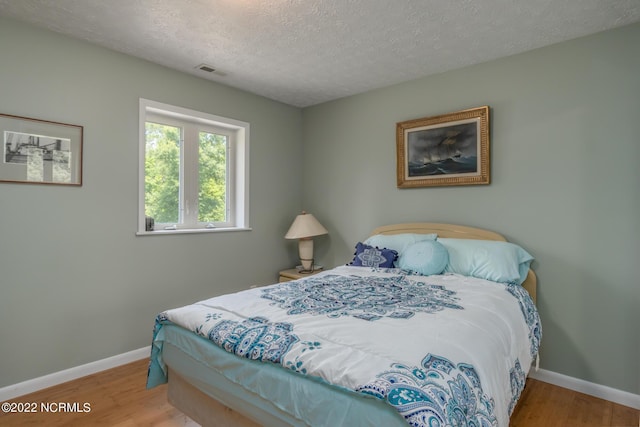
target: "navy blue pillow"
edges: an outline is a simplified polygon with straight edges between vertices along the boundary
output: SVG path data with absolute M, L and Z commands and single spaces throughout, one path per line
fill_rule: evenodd
M 353 260 L 350 265 L 367 267 L 394 268 L 394 263 L 398 256 L 398 252 L 394 250 L 385 248 L 381 249 L 358 242 L 356 246 L 356 251 Z

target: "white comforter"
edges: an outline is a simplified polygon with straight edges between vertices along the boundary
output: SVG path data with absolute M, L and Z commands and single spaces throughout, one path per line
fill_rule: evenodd
M 185 307 L 169 310 L 158 316 L 158 322 L 170 321 L 209 339 L 227 350 L 240 356 L 276 363 L 305 375 L 320 377 L 330 383 L 361 393 L 370 394 L 388 402 L 413 426 L 470 425 L 508 426 L 509 417 L 522 390 L 528 370 L 539 348 L 540 326 L 537 311 L 525 290 L 520 287 L 455 275 L 431 276 L 410 276 L 397 269 L 382 270 L 359 267 L 342 266 L 307 278 L 208 299 Z

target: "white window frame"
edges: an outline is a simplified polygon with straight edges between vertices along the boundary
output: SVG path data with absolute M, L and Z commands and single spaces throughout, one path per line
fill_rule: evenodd
M 250 123 L 140 98 L 139 107 L 139 189 L 138 228 L 137 235 L 158 235 L 250 230 L 249 221 L 249 141 Z M 184 170 L 186 162 L 181 162 L 180 171 L 180 217 L 188 222 L 181 224 L 156 224 L 154 231 L 145 231 L 145 166 L 146 144 L 146 121 L 181 127 L 186 132 L 198 132 L 202 131 L 226 135 L 228 139 L 227 152 L 227 180 L 229 181 L 227 197 L 227 222 L 214 224 L 198 223 L 193 211 L 190 207 L 198 205 L 198 187 L 193 185 L 189 188 L 185 188 L 183 178 L 185 173 L 193 173 L 197 174 L 197 170 Z M 190 157 L 197 156 L 197 147 L 190 147 L 181 140 L 181 158 Z

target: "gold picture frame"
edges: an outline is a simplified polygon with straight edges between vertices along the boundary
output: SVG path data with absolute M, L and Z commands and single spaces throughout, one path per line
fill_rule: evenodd
M 490 184 L 489 105 L 450 113 L 396 123 L 397 179 L 397 188 L 464 185 Z
M 2 157 L 0 161 L 0 182 L 82 186 L 82 161 L 83 127 L 69 124 L 5 114 L 0 114 L 0 138 L 2 142 Z

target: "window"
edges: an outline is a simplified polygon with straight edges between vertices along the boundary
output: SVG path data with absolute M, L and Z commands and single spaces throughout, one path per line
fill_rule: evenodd
M 154 234 L 248 229 L 248 166 L 249 124 L 247 123 L 147 100 L 140 99 L 140 165 L 138 234 Z M 149 226 L 151 217 L 154 225 L 152 231 Z

